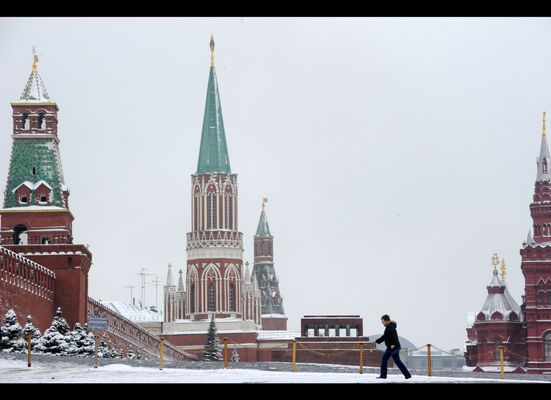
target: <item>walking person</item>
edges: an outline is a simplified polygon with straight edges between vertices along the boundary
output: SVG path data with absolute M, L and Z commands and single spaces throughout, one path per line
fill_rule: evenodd
M 391 321 L 389 315 L 386 314 L 381 317 L 381 321 L 385 328 L 384 334 L 375 341 L 379 344 L 384 341 L 387 348 L 383 354 L 381 362 L 380 375 L 377 379 L 387 379 L 387 363 L 389 358 L 392 357 L 396 366 L 398 367 L 406 379 L 411 378 L 411 375 L 407 368 L 399 358 L 399 352 L 401 348 L 396 330 L 397 324 L 395 321 Z

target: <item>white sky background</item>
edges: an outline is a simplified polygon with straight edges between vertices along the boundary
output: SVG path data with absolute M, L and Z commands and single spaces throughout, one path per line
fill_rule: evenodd
M 531 224 L 528 208 L 532 198 L 541 133 L 541 112 L 551 110 L 551 18 L 0 18 L 0 185 L 5 188 L 11 144 L 11 102 L 19 98 L 31 69 L 33 44 L 40 55 L 39 70 L 52 99 L 58 103 L 60 147 L 65 179 L 71 191 L 70 206 L 75 216 L 73 231 L 76 243 L 89 244 L 93 255 L 89 292 L 96 299 L 129 301 L 129 285 L 139 285 L 138 269 L 145 267 L 165 280 L 168 261 L 180 269 L 186 264 L 186 234 L 190 229 L 190 176 L 196 170 L 210 61 L 209 37 L 214 32 L 216 43 L 215 57 L 231 166 L 239 179 L 239 227 L 245 237 L 245 260 L 253 261 L 252 246 L 263 196 L 269 197 L 268 218 L 274 239 L 275 263 L 290 328 L 298 331 L 302 314 L 361 314 L 366 335 L 381 331 L 379 316 L 386 312 L 398 321 L 398 332 L 418 346 L 430 342 L 442 348 L 461 347 L 466 339 L 466 315 L 482 308 L 491 274 L 490 256 L 494 251 L 507 260 L 509 289 L 520 304 L 524 283 L 518 252 Z M 155 290 L 151 284 L 145 299 L 154 305 Z

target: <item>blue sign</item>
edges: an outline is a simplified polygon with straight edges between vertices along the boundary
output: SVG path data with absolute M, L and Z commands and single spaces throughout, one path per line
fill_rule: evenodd
M 107 329 L 108 322 L 107 318 L 99 317 L 93 317 L 89 316 L 87 326 L 91 329 Z

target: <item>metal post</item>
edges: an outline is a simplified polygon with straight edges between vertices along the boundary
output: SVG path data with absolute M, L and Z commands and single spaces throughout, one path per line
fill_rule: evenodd
M 224 368 L 228 369 L 228 345 L 227 347 L 228 342 L 228 338 L 226 337 L 223 339 L 224 343 Z
M 427 350 L 428 362 L 427 366 L 428 370 L 428 376 L 432 376 L 431 356 L 431 344 L 427 344 Z
M 364 343 L 360 343 L 360 374 L 363 374 L 363 357 L 364 347 Z
M 292 354 L 292 367 L 291 371 L 294 372 L 296 372 L 296 339 L 293 339 Z
M 31 367 L 31 332 L 29 332 L 27 336 L 27 340 L 28 354 L 28 367 Z
M 99 361 L 98 358 L 98 339 L 99 339 L 97 335 L 95 335 L 95 363 L 94 368 L 98 368 Z
M 159 369 L 162 370 L 163 368 L 163 363 L 164 345 L 164 338 L 160 338 L 160 365 Z
M 504 379 L 504 348 L 503 346 L 499 346 L 500 358 L 500 371 L 501 379 Z

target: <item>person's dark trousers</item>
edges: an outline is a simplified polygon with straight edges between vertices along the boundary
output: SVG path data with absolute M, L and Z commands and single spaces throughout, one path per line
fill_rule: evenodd
M 387 377 L 387 363 L 389 358 L 392 357 L 395 364 L 400 370 L 405 377 L 407 378 L 411 377 L 411 375 L 407 368 L 399 358 L 399 353 L 400 349 L 396 349 L 392 350 L 387 348 L 382 356 L 381 365 L 380 377 L 385 378 Z

